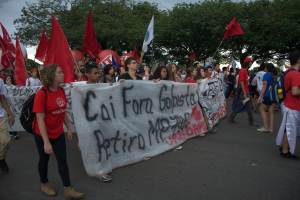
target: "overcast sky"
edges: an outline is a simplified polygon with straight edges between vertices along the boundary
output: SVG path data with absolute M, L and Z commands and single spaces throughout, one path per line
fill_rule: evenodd
M 37 3 L 40 1 L 38 0 L 0 0 L 0 22 L 3 24 L 7 31 L 10 35 L 14 34 L 16 31 L 13 21 L 21 16 L 22 12 L 21 11 L 24 6 L 26 6 L 25 2 L 33 3 Z M 178 3 L 184 3 L 182 2 L 191 3 L 199 2 L 199 0 L 148 0 L 148 2 L 153 2 L 161 4 L 159 5 L 161 9 L 172 9 L 173 6 Z M 27 47 L 28 57 L 28 58 L 33 59 L 34 55 L 35 55 L 36 47 Z M 3 32 L 0 32 L 1 36 Z M 239 1 L 237 0 L 231 0 L 234 1 Z M 137 0 L 133 1 L 137 2 Z M 250 0 L 245 0 L 248 1 Z

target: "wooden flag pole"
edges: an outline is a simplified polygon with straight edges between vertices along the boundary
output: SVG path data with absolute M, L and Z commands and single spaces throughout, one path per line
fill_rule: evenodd
M 213 59 L 219 49 L 219 48 L 221 45 L 223 41 L 223 39 L 217 49 L 212 58 Z
M 11 64 L 10 58 L 7 54 L 7 52 L 6 52 L 4 47 L 1 41 L 0 41 L 2 48 L 8 58 L 8 60 L 10 64 L 10 66 L 14 66 Z M 0 56 L 1 56 L 1 55 L 0 54 Z

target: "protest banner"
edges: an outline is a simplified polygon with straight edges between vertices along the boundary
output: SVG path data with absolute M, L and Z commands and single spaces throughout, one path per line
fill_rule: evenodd
M 149 81 L 131 81 L 127 80 L 123 83 L 114 83 L 112 87 L 107 84 L 87 84 L 84 82 L 69 83 L 60 85 L 65 89 L 68 102 L 66 111 L 71 127 L 73 133 L 77 132 L 79 138 L 83 161 L 84 165 L 89 176 L 98 176 L 109 172 L 118 167 L 138 162 L 149 156 L 155 156 L 171 149 L 181 144 L 188 139 L 208 131 L 200 107 L 200 102 L 204 109 L 211 124 L 216 124 L 220 119 L 226 115 L 226 110 L 223 92 L 222 91 L 223 85 L 221 79 L 205 79 L 199 84 L 175 83 L 171 81 L 163 81 L 156 83 Z M 20 123 L 19 119 L 23 104 L 30 96 L 38 91 L 42 87 L 27 87 L 11 86 L 5 85 L 7 90 L 6 98 L 9 106 L 16 120 L 13 126 L 8 126 L 9 131 L 25 131 Z
M 202 107 L 206 113 L 208 118 L 208 120 L 210 127 L 212 127 L 219 122 L 219 120 L 225 117 L 226 115 L 226 106 L 225 99 L 223 91 L 223 81 L 222 83 L 223 74 L 220 74 L 218 79 L 214 78 L 215 79 L 203 79 L 200 84 L 199 87 L 199 101 Z
M 41 87 L 42 86 L 26 87 L 21 87 L 17 86 L 5 85 L 7 92 L 5 96 L 8 104 L 12 112 L 15 119 L 15 124 L 12 126 L 8 125 L 8 130 L 11 131 L 25 131 L 21 125 L 19 120 L 21 113 L 22 108 L 24 103 L 31 95 L 36 93 Z M 75 83 L 70 83 L 62 84 L 61 86 L 65 89 L 65 93 L 68 101 L 67 106 L 66 112 L 68 116 L 69 122 L 73 133 L 76 132 L 76 128 L 74 124 L 73 112 L 72 111 L 71 90 L 74 85 L 87 84 L 83 82 L 73 82 Z M 6 117 L 8 118 L 8 114 L 5 112 Z M 64 125 L 64 130 L 67 131 L 67 129 Z
M 175 83 L 171 81 L 162 81 L 158 84 L 151 81 L 134 81 L 126 80 L 123 84 L 118 83 L 111 86 L 107 84 L 102 84 L 80 85 L 73 88 L 71 94 L 74 118 L 84 165 L 89 176 L 98 176 L 110 172 L 115 168 L 138 162 L 149 156 L 150 157 L 160 154 L 173 148 L 179 145 L 188 139 L 208 131 L 199 105 L 198 88 L 198 84 L 189 84 Z

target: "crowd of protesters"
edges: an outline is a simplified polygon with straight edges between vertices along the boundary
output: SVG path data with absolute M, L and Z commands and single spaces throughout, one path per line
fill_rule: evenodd
M 273 64 L 269 63 L 260 64 L 259 71 L 252 74 L 248 73 L 248 70 L 252 65 L 254 61 L 248 56 L 242 64 L 242 70 L 231 68 L 227 72 L 227 67 L 220 69 L 220 63 L 216 62 L 209 66 L 201 66 L 199 62 L 194 62 L 193 66 L 186 69 L 186 71 L 181 69 L 174 63 L 170 63 L 165 66 L 161 63 L 156 63 L 151 67 L 148 65 L 142 65 L 142 60 L 138 63 L 135 57 L 130 57 L 125 60 L 124 67 L 115 67 L 110 64 L 105 66 L 101 66 L 96 63 L 92 63 L 86 66 L 83 61 L 76 61 L 74 68 L 74 73 L 67 78 L 67 82 L 74 82 L 83 81 L 89 84 L 95 84 L 108 83 L 111 85 L 116 82 L 122 83 L 127 80 L 133 80 L 142 81 L 147 80 L 156 82 L 162 80 L 171 81 L 181 83 L 200 83 L 204 79 L 217 79 L 222 77 L 223 85 L 223 90 L 226 102 L 232 101 L 233 107 L 233 111 L 228 118 L 228 122 L 235 124 L 240 122 L 235 120 L 236 115 L 244 109 L 248 114 L 249 125 L 258 126 L 254 119 L 252 111 L 257 112 L 258 107 L 262 117 L 263 126 L 256 130 L 260 132 L 274 132 L 274 112 L 280 107 L 282 111 L 283 119 L 277 138 L 277 145 L 283 145 L 280 149 L 280 155 L 285 158 L 298 160 L 299 158 L 294 155 L 296 144 L 296 140 L 300 133 L 300 102 L 299 98 L 300 94 L 300 52 L 295 52 L 290 54 L 289 58 L 291 66 L 284 74 L 284 88 L 287 92 L 283 103 L 279 105 L 273 102 L 270 97 L 270 89 L 275 81 L 281 76 L 276 70 Z M 42 89 L 37 92 L 34 103 L 33 112 L 36 113 L 36 117 L 32 125 L 34 130 L 33 134 L 39 155 L 38 171 L 40 176 L 40 181 L 42 185 L 42 191 L 49 196 L 54 196 L 57 194 L 48 182 L 48 164 L 50 156 L 54 153 L 58 164 L 58 170 L 61 177 L 65 192 L 65 198 L 81 198 L 84 194 L 78 192 L 71 186 L 66 156 L 66 145 L 63 127 L 63 123 L 67 128 L 68 141 L 72 139 L 72 134 L 67 115 L 65 111 L 67 102 L 66 96 L 63 88 L 59 86 L 64 80 L 64 75 L 60 67 L 56 64 L 50 64 L 43 68 L 40 73 L 35 69 L 30 70 L 30 76 L 26 81 L 26 86 L 37 86 L 41 85 Z M 0 167 L 3 172 L 8 173 L 9 169 L 5 159 L 6 154 L 10 141 L 9 133 L 7 128 L 4 110 L 6 110 L 9 116 L 8 121 L 11 126 L 14 124 L 14 117 L 6 101 L 5 96 L 6 92 L 5 85 L 15 85 L 15 78 L 14 73 L 5 77 L 4 70 L 0 70 L 0 99 L 3 109 L 0 107 L 0 125 L 1 129 L 0 136 Z M 205 111 L 201 108 L 209 133 L 217 130 L 210 127 Z M 109 181 L 113 178 L 107 174 L 96 178 L 102 181 Z M 19 135 L 15 132 L 10 132 L 11 136 L 17 139 Z M 80 142 L 77 136 L 77 146 L 80 151 Z M 268 114 L 271 122 L 268 124 Z M 182 149 L 182 145 L 175 148 Z M 206 136 L 203 133 L 198 136 Z M 224 76 L 217 76 L 222 73 Z

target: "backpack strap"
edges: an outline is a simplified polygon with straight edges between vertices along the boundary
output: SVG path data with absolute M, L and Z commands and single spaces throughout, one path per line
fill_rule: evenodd
M 74 82 L 78 81 L 77 80 L 77 75 L 76 74 L 72 74 L 74 77 Z

